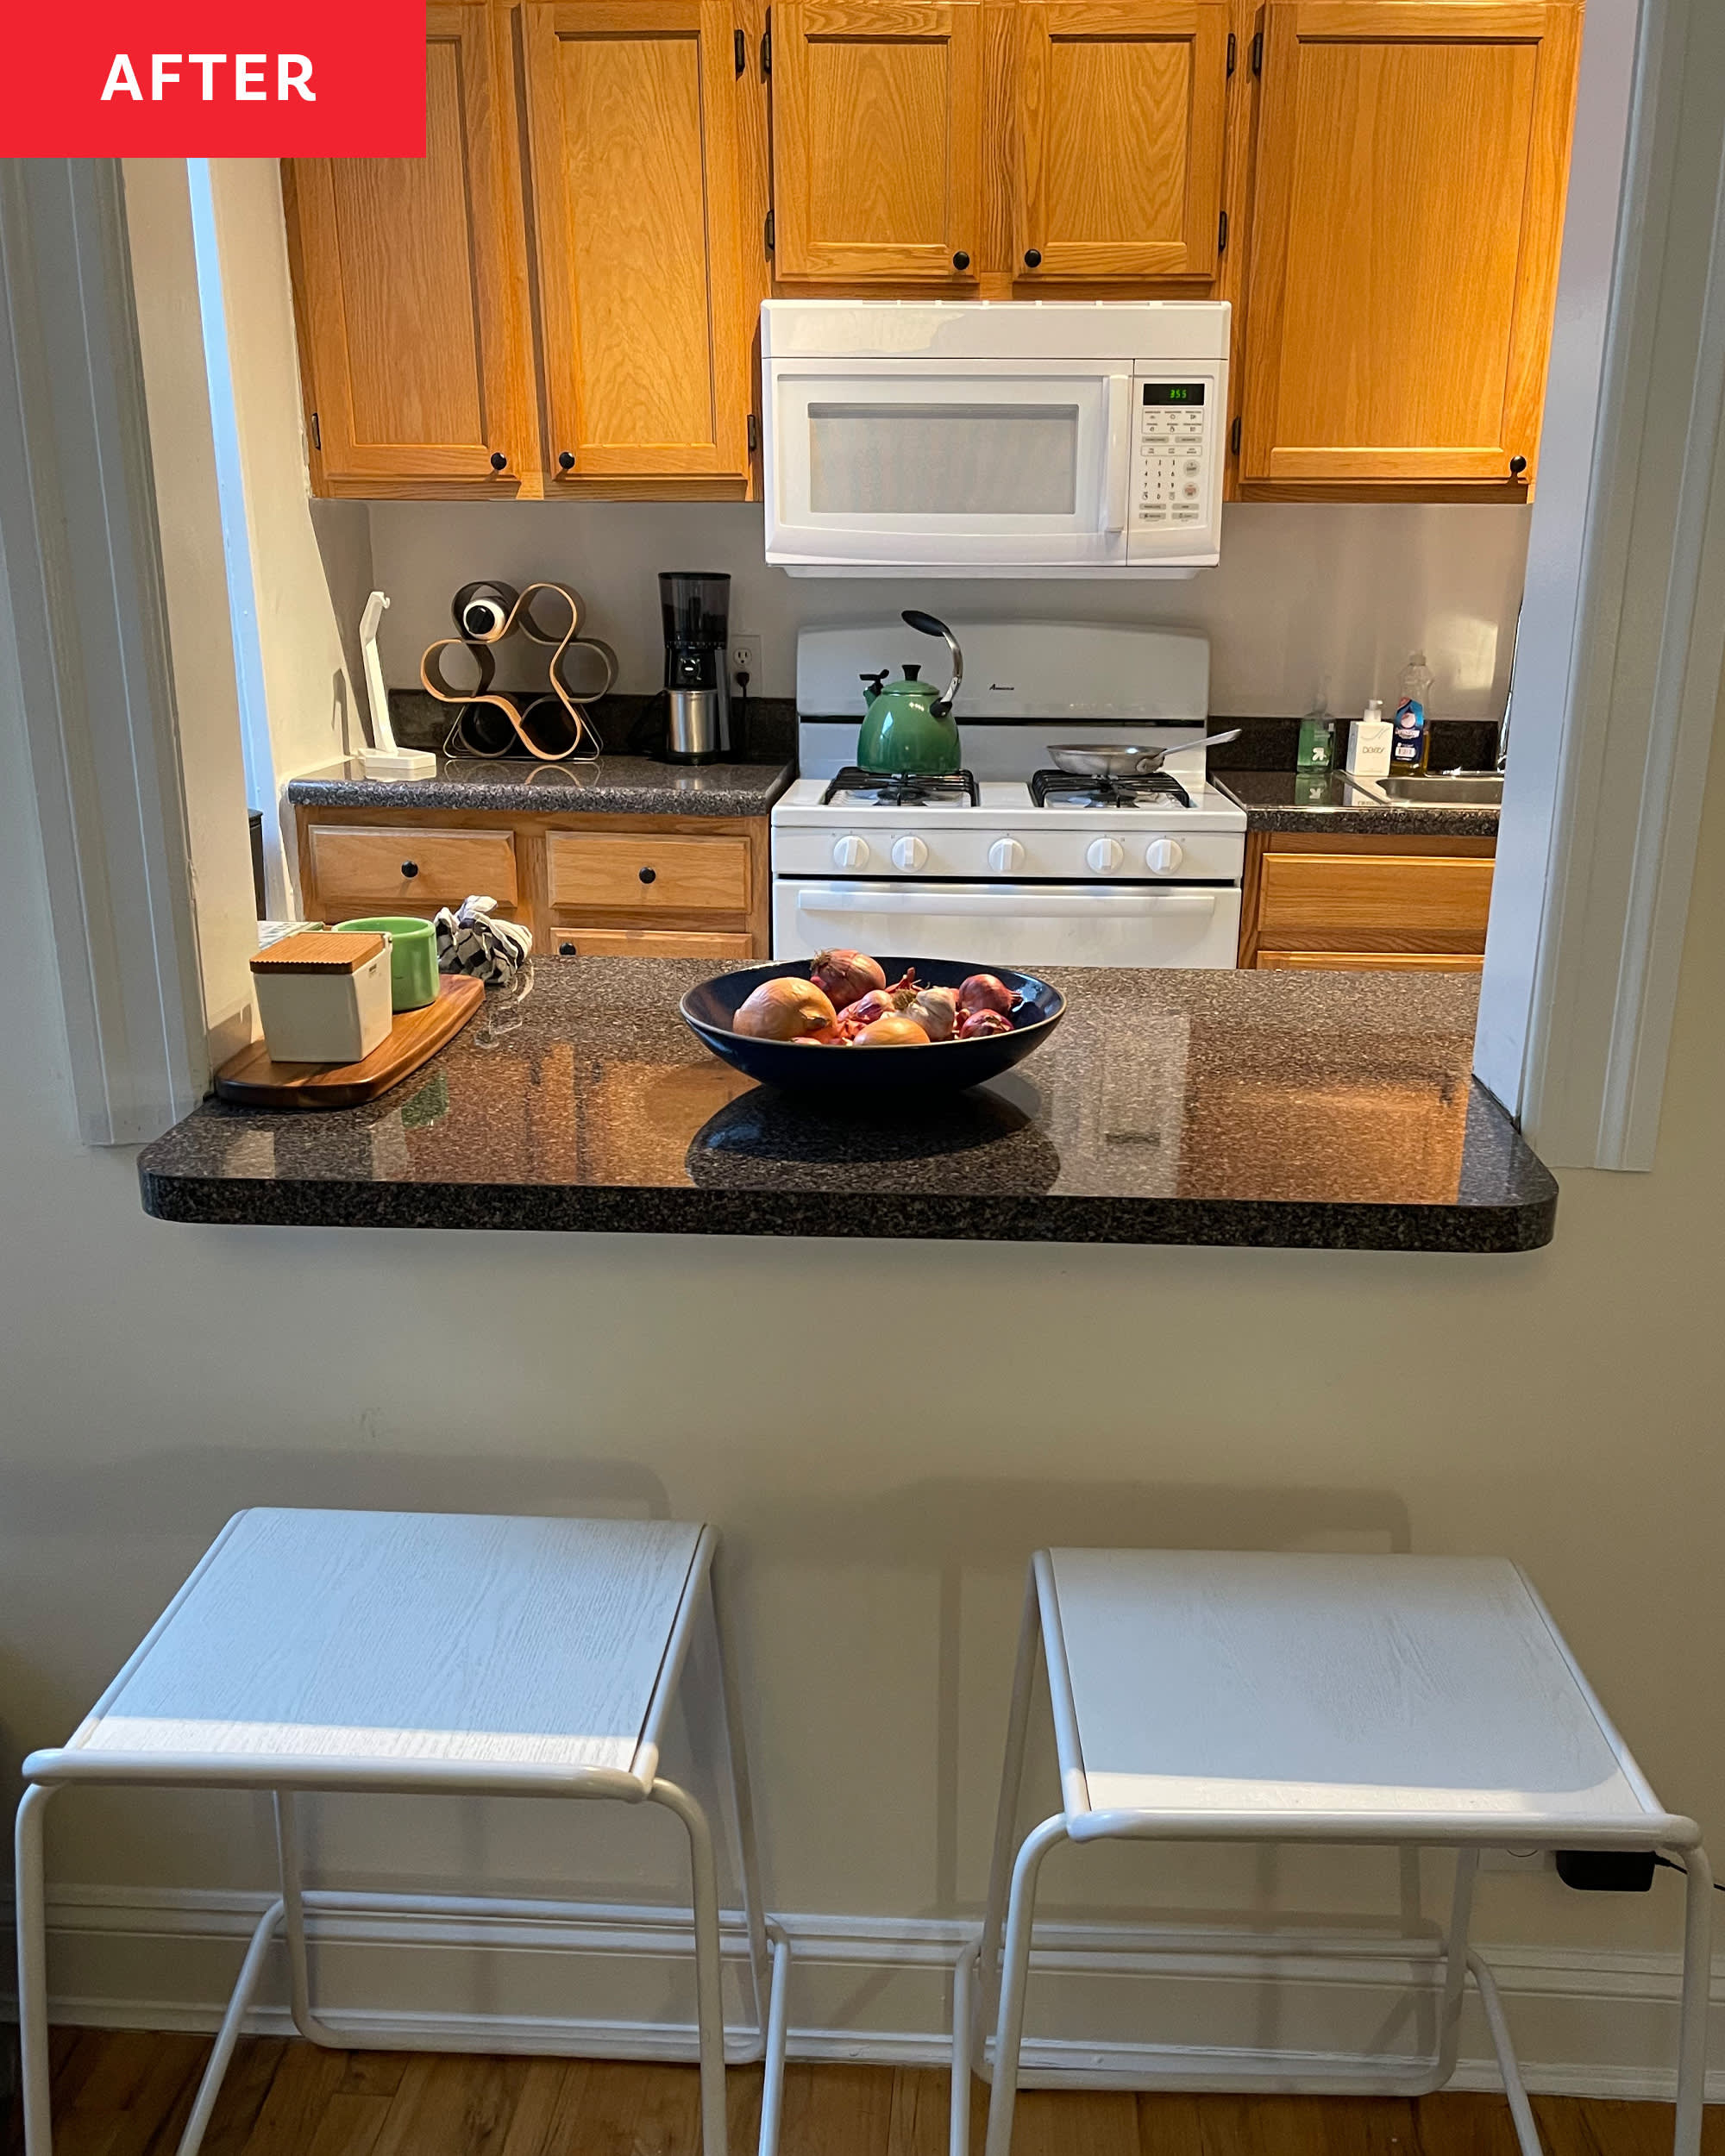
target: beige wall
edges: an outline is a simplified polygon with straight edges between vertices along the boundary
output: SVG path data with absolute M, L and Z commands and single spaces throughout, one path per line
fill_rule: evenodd
M 364 698 L 356 642 L 357 622 L 370 586 L 369 533 L 364 504 L 311 502 L 308 496 L 296 348 L 278 166 L 274 160 L 216 160 L 210 172 L 254 580 L 265 693 L 278 779 L 283 780 L 349 753 L 367 740 Z

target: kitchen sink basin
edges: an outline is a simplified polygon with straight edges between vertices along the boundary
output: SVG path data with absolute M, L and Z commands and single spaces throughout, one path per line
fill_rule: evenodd
M 1386 804 L 1414 807 L 1496 807 L 1501 804 L 1503 782 L 1502 775 L 1493 773 L 1395 774 L 1364 779 L 1349 775 L 1348 785 L 1366 797 Z

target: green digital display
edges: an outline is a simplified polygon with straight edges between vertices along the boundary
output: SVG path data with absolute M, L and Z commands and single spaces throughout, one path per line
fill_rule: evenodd
M 1145 383 L 1143 389 L 1143 402 L 1145 406 L 1193 405 L 1203 404 L 1205 399 L 1205 383 Z

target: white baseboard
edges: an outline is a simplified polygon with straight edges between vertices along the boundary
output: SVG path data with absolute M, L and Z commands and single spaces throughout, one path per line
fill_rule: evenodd
M 1321 2075 L 1369 2048 L 1391 2070 L 1419 2046 L 1409 1994 L 1429 2004 L 1435 1966 L 1428 1948 L 1390 1940 L 1324 1951 L 1321 1933 L 1302 1934 L 1300 1952 L 1251 1955 L 1251 1938 L 1211 1927 L 1120 1929 L 1088 1924 L 1039 1925 L 1036 1968 L 1063 1981 L 1032 1990 L 1032 2021 L 1062 2024 L 1025 2044 L 1028 2083 L 1076 2068 L 1143 2079 Z M 508 1915 L 362 1908 L 316 1918 L 317 1984 L 330 2019 L 371 2042 L 461 2051 L 678 2059 L 694 2057 L 686 1910 L 524 1901 Z M 84 2026 L 212 2030 L 265 1896 L 198 1890 L 66 1888 L 51 1896 L 49 1919 L 53 2018 Z M 1671 2099 L 1679 1975 L 1677 1955 L 1489 1946 L 1529 2088 L 1549 2093 Z M 778 1918 L 794 1943 L 789 2053 L 799 2059 L 946 2065 L 951 1963 L 970 1927 L 945 1921 L 794 1914 Z M 1500 2086 L 1483 2024 L 1470 2008 L 1454 2088 L 1492 2090 Z M 250 2023 L 260 2033 L 292 2034 L 279 1971 Z M 741 1926 L 732 1926 L 725 1952 L 737 2019 L 749 2019 Z M 1709 2098 L 1725 2101 L 1725 2065 L 1709 2075 Z

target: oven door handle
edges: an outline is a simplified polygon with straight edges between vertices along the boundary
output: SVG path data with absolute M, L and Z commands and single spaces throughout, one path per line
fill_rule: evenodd
M 1020 887 L 979 893 L 889 888 L 797 892 L 798 908 L 803 914 L 914 912 L 930 916 L 990 918 L 1004 914 L 1019 919 L 1081 917 L 1085 918 L 1141 918 L 1214 914 L 1217 901 L 1213 893 L 1159 893 L 1139 895 L 1118 893 L 1037 895 Z

